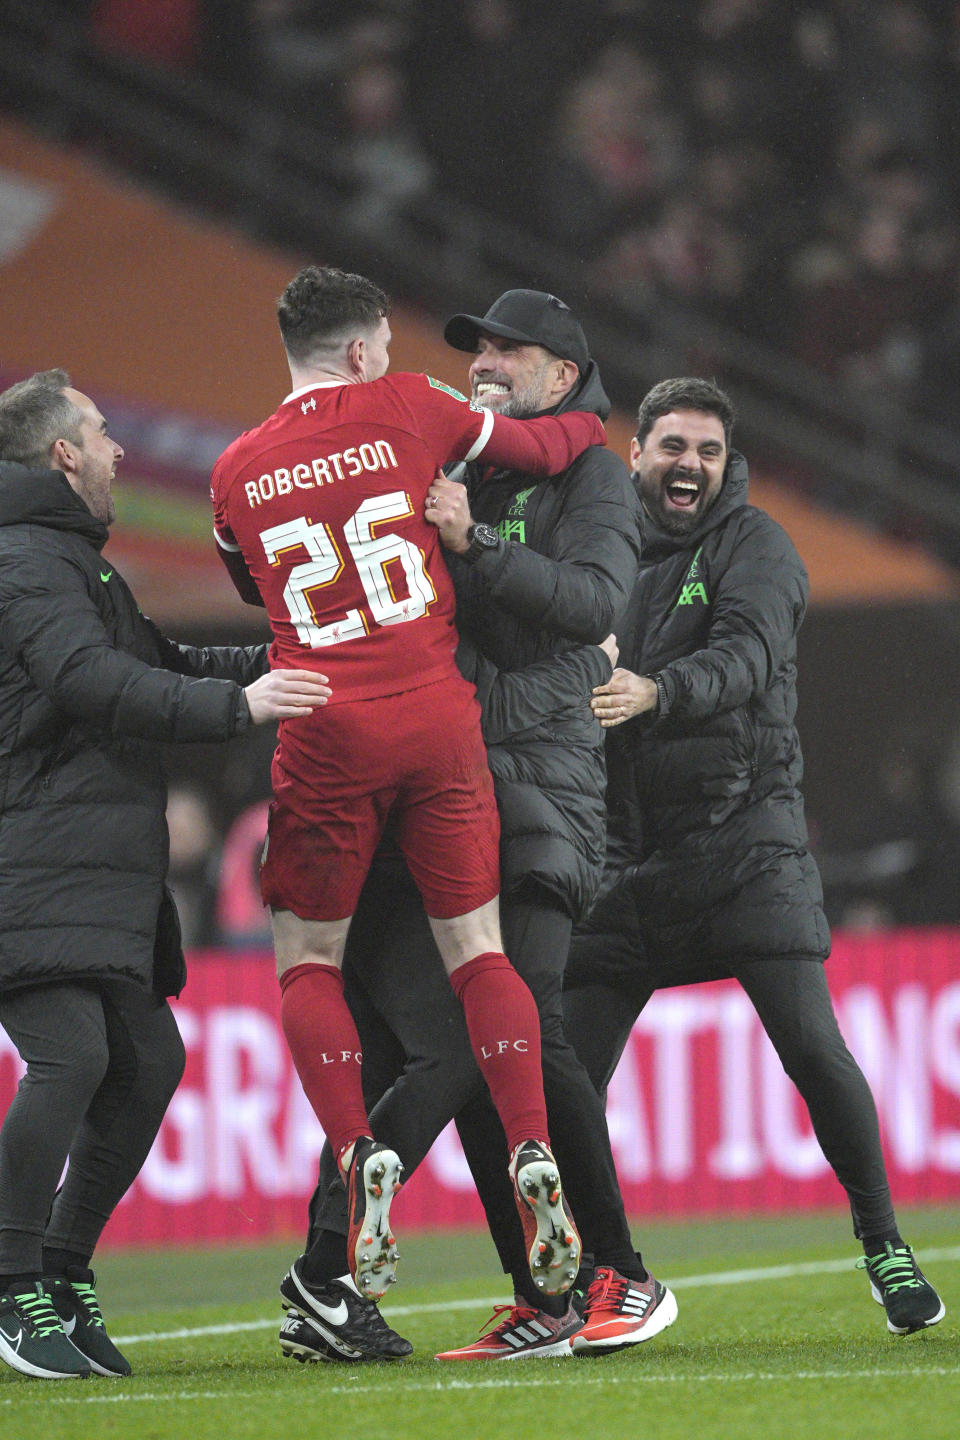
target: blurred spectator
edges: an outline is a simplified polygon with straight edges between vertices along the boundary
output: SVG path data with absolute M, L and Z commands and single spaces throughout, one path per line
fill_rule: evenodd
M 352 221 L 372 230 L 382 226 L 432 189 L 433 166 L 419 142 L 407 104 L 406 79 L 398 63 L 386 55 L 374 58 L 364 58 L 348 69 L 341 81 L 341 104 L 346 133 L 342 156 L 342 172 L 349 179 L 353 194 L 346 211 Z
M 123 53 L 140 59 L 157 60 L 170 66 L 189 67 L 196 63 L 200 52 L 200 11 L 204 0 L 93 0 L 90 10 L 90 21 L 95 39 L 104 49 Z
M 167 882 L 177 904 L 185 949 L 211 945 L 216 939 L 215 910 L 220 861 L 220 837 L 209 797 L 198 787 L 184 783 L 170 783 L 166 813 L 170 842 L 170 861 Z
M 840 377 L 858 393 L 878 397 L 881 393 L 909 399 L 919 374 L 922 330 L 927 315 L 938 306 L 939 292 L 919 267 L 916 234 L 907 221 L 893 209 L 875 207 L 862 214 L 849 211 L 832 237 L 825 235 L 803 249 L 793 266 L 794 308 L 797 317 L 794 344 L 801 357 L 825 373 Z
M 928 759 L 928 746 L 908 737 L 896 738 L 877 758 L 872 781 L 849 818 L 850 829 L 844 848 L 816 854 L 822 871 L 827 914 L 832 923 L 845 928 L 876 928 L 956 923 L 960 912 L 956 881 L 960 855 L 960 735 L 958 731 L 944 747 L 938 737 L 935 762 Z
M 220 942 L 226 945 L 253 947 L 270 947 L 272 943 L 269 915 L 262 902 L 259 884 L 259 863 L 267 831 L 269 801 L 264 799 L 254 802 L 238 815 L 228 830 L 223 847 L 216 907 L 216 919 Z
M 877 121 L 893 129 L 895 137 L 931 160 L 936 154 L 943 78 L 940 66 L 937 30 L 929 9 L 910 0 L 880 0 L 870 5 L 843 3 L 840 8 L 845 34 L 844 57 L 844 82 L 840 92 L 841 113 L 848 124 L 860 120 Z
M 687 164 L 682 123 L 669 98 L 665 72 L 654 60 L 626 43 L 606 47 L 564 98 L 548 130 L 551 142 L 559 136 L 559 147 L 545 158 L 542 214 L 545 226 L 553 236 L 575 246 L 606 239 L 627 223 L 634 223 L 655 208 Z

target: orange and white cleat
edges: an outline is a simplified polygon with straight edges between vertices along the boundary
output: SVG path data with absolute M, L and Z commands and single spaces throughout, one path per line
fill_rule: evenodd
M 347 1250 L 350 1273 L 361 1296 L 375 1300 L 380 1299 L 395 1281 L 399 1254 L 389 1220 L 390 1205 L 402 1182 L 403 1166 L 396 1152 L 368 1137 L 357 1140 L 346 1178 L 349 1222 Z
M 582 1248 L 579 1235 L 563 1195 L 558 1168 L 548 1146 L 536 1140 L 528 1140 L 516 1147 L 511 1158 L 509 1168 L 524 1234 L 530 1272 L 536 1286 L 546 1295 L 559 1295 L 568 1290 L 577 1276 Z

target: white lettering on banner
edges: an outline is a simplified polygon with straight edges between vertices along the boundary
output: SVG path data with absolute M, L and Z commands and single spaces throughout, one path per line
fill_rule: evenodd
M 283 1131 L 286 1137 L 286 1172 L 290 1193 L 308 1196 L 316 1185 L 318 1164 L 325 1136 L 297 1077 L 291 1073 Z
M 207 1171 L 205 1105 L 203 1095 L 181 1082 L 169 1105 L 159 1134 L 143 1166 L 137 1183 L 150 1195 L 169 1204 L 185 1203 L 199 1199 L 212 1190 Z M 201 1021 L 193 1012 L 177 1007 L 174 1011 L 188 1058 L 195 1051 L 202 1051 L 203 1029 Z
M 718 1143 L 708 1157 L 709 1169 L 720 1178 L 735 1180 L 758 1173 L 763 1163 L 755 1121 L 753 1098 L 756 1082 L 756 1013 L 747 995 L 739 987 L 716 996 L 718 1039 L 717 1075 L 720 1134 Z
M 937 998 L 931 1019 L 928 1050 L 934 1077 L 952 1094 L 960 1096 L 960 984 L 953 984 L 946 987 Z M 945 1128 L 933 1137 L 932 1161 L 948 1172 L 960 1173 L 960 1130 Z
M 1 1027 L 0 1030 L 0 1066 L 7 1060 L 11 1064 L 15 1086 L 18 1082 L 25 1072 L 26 1068 L 13 1041 Z
M 871 986 L 851 987 L 843 999 L 844 1032 L 853 1053 L 857 1056 L 875 1097 L 889 1151 L 898 1166 L 911 1173 L 925 1167 L 929 1158 L 932 1122 L 928 1045 L 928 1003 L 925 991 L 918 985 L 905 985 L 896 992 L 892 1006 L 892 1026 L 888 1027 L 884 1003 Z
M 654 996 L 641 1015 L 637 1027 L 641 1034 L 649 1034 L 653 1040 L 653 1078 L 657 1171 L 664 1179 L 677 1180 L 691 1173 L 694 1163 L 694 1082 L 691 1042 L 696 1033 L 713 1027 L 715 1007 L 712 996 L 704 996 L 693 990 L 686 992 L 678 990 L 662 992 Z
M 625 1182 L 639 1183 L 648 1180 L 653 1172 L 653 1159 L 651 1151 L 651 1129 L 640 1070 L 638 1048 L 628 1044 L 615 1074 L 608 1087 L 606 1112 L 611 1145 L 617 1157 L 617 1170 Z
M 735 1184 L 773 1174 L 802 1181 L 829 1173 L 804 1109 L 744 993 L 731 986 L 657 992 L 643 1012 L 609 1090 L 607 1114 L 618 1169 L 626 1185 L 684 1180 L 700 1174 Z M 324 1137 L 294 1072 L 277 1019 L 263 1008 L 236 1005 L 197 1010 L 178 1005 L 175 1012 L 190 1059 L 189 1077 L 176 1092 L 136 1187 L 172 1206 L 215 1196 L 234 1199 L 254 1189 L 267 1197 L 310 1194 Z M 960 1173 L 960 980 L 931 991 L 912 981 L 887 992 L 863 983 L 849 988 L 836 1004 L 841 1026 L 875 1093 L 890 1161 L 899 1171 Z M 452 1125 L 436 1142 L 427 1162 L 438 1184 L 455 1193 L 470 1191 L 472 1183 Z M 0 1072 L 7 1083 L 10 1063 L 23 1072 L 10 1041 L 0 1031 Z
M 765 1164 L 771 1164 L 780 1174 L 796 1179 L 809 1179 L 824 1173 L 829 1167 L 811 1127 L 807 1111 L 795 1087 L 786 1075 L 774 1048 L 764 1035 L 762 1048 L 761 1084 L 760 1091 L 762 1134 L 768 1153 L 764 1158 Z
M 475 1189 L 471 1173 L 460 1143 L 455 1125 L 451 1121 L 437 1138 L 425 1163 L 429 1165 L 435 1179 L 446 1188 L 458 1192 L 469 1192 Z
M 270 1196 L 308 1192 L 315 1182 L 316 1166 L 324 1136 L 290 1064 L 282 1034 L 273 1017 L 254 1007 L 215 1007 L 203 1017 L 180 1005 L 174 1011 L 188 1053 L 200 1051 L 203 1088 L 199 1090 L 182 1083 L 172 1100 L 159 1135 L 138 1180 L 146 1192 L 165 1203 L 185 1203 L 211 1194 L 233 1199 L 245 1193 L 250 1182 L 261 1193 Z
M 214 1163 L 213 1180 L 218 1195 L 239 1197 L 246 1188 L 246 1170 L 261 1194 L 280 1195 L 289 1191 L 284 1155 L 276 1134 L 276 1122 L 281 1111 L 288 1064 L 285 1043 L 272 1017 L 252 1008 L 216 1009 L 210 1017 L 207 1035 L 207 1069 L 217 1082 L 207 1092 Z

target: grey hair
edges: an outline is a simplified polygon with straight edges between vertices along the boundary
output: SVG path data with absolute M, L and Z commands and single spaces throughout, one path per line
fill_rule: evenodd
M 70 377 L 64 369 L 53 369 L 37 373 L 0 393 L 0 460 L 17 462 L 32 468 L 48 468 L 50 449 L 58 439 L 63 438 L 79 445 L 81 441 L 82 413 L 64 393 L 71 385 Z

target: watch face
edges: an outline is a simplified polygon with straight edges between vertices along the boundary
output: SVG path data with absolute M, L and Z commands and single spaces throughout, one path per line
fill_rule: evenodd
M 484 523 L 479 523 L 474 527 L 473 542 L 485 548 L 495 548 L 499 543 L 499 534 L 494 528 Z

